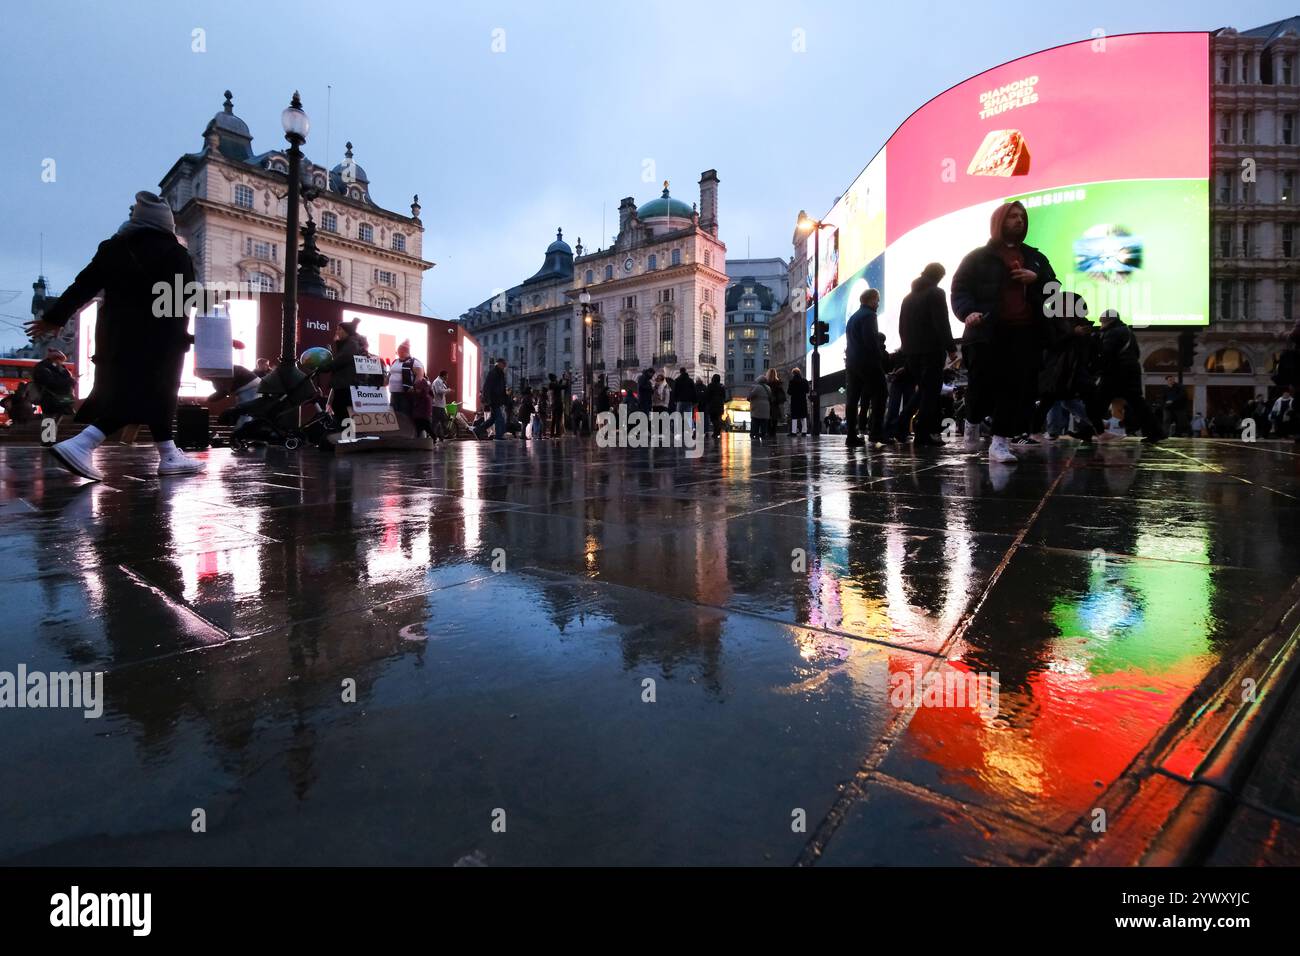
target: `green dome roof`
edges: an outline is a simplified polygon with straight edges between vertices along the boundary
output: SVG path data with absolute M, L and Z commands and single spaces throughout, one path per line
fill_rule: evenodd
M 637 217 L 642 220 L 667 217 L 688 219 L 692 218 L 694 211 L 690 205 L 682 201 L 670 197 L 667 180 L 665 181 L 664 188 L 660 198 L 648 202 L 637 209 Z

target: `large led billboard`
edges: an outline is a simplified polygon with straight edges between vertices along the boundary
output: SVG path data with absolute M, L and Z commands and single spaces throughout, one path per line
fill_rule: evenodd
M 880 325 L 890 349 L 897 348 L 899 303 L 926 264 L 935 260 L 946 265 L 945 290 L 963 255 L 987 241 L 991 212 L 1001 203 L 1019 199 L 1030 213 L 1027 241 L 1050 259 L 1063 290 L 1080 293 L 1094 314 L 1113 307 L 1133 326 L 1206 325 L 1209 311 L 1209 201 L 1210 179 L 1209 36 L 1204 33 L 1156 33 L 1094 38 L 1023 57 L 977 75 L 927 102 L 904 122 L 822 220 L 820 271 L 821 319 L 829 324 L 831 343 L 822 349 L 823 375 L 843 369 L 845 323 L 867 286 L 881 290 Z M 810 240 L 809 285 L 814 282 Z

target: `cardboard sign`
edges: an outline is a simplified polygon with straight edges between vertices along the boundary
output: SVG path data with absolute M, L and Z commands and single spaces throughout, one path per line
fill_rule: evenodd
M 195 342 L 194 353 L 195 375 L 200 378 L 229 377 L 233 371 L 233 350 L 231 318 L 225 314 L 195 316 Z
M 386 389 L 367 386 L 352 386 L 350 390 L 351 394 L 351 405 L 355 412 L 386 413 L 391 411 L 389 403 L 389 394 Z
M 358 355 L 354 356 L 355 370 L 358 375 L 383 375 L 383 370 L 379 358 Z
M 353 408 L 352 417 L 357 433 L 371 433 L 395 431 L 399 429 L 399 424 L 395 413 L 390 410 L 382 412 L 370 412 L 360 411 Z

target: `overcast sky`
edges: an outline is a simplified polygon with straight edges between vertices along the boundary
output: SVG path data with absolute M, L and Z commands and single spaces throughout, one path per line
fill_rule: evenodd
M 116 3 L 6 0 L 0 44 L 0 173 L 3 183 L 0 288 L 23 293 L 0 306 L 0 347 L 20 344 L 44 232 L 44 272 L 60 291 L 125 216 L 135 190 L 152 189 L 182 152 L 199 150 L 204 127 L 230 88 L 259 152 L 283 142 L 278 114 L 297 88 L 313 123 L 306 154 L 333 167 L 350 138 L 379 205 L 405 213 L 414 192 L 423 203 L 424 256 L 437 264 L 423 279 L 424 312 L 448 318 L 538 270 L 557 226 L 592 248 L 610 242 L 621 197 L 654 198 L 667 178 L 676 197 L 695 202 L 700 171 L 718 169 L 720 231 L 731 257 L 790 256 L 790 235 L 798 209 L 824 213 L 901 121 L 925 100 L 975 73 L 1017 56 L 1093 34 L 1257 26 L 1300 13 L 1300 0 L 1160 0 L 1007 6 L 967 2 L 670 2 L 367 2 L 363 3 L 136 0 Z M 41 181 L 45 159 L 56 160 L 56 182 Z M 195 29 L 204 31 L 205 52 L 193 52 Z

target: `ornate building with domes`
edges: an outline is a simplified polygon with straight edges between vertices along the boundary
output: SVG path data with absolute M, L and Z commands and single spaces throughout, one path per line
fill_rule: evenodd
M 249 126 L 234 113 L 232 93 L 226 90 L 224 106 L 205 127 L 201 151 L 183 155 L 160 180 L 160 192 L 174 210 L 178 234 L 187 243 L 201 283 L 245 283 L 265 291 L 282 291 L 288 181 L 288 145 L 254 154 Z M 322 269 L 327 297 L 371 308 L 420 314 L 423 273 L 435 264 L 422 258 L 422 233 L 418 195 L 412 202 L 410 216 L 379 207 L 371 198 L 368 174 L 355 160 L 349 141 L 343 161 L 329 170 L 302 157 L 302 182 L 311 203 L 305 204 L 317 225 L 317 245 L 330 262 Z
M 638 207 L 631 196 L 620 203 L 619 233 L 610 248 L 586 252 L 579 239 L 576 251 L 563 242 L 561 232 L 547 249 L 543 268 L 523 283 L 502 291 L 462 314 L 461 321 L 480 343 L 480 379 L 497 358 L 507 358 L 511 385 L 540 384 L 551 374 L 571 373 L 574 395 L 584 394 L 587 376 L 603 377 L 610 388 L 633 386 L 641 368 L 654 367 L 671 375 L 684 365 L 693 377 L 709 378 L 719 372 L 726 285 L 726 247 L 718 238 L 716 170 L 701 174 L 699 208 L 671 196 L 667 181 L 660 196 Z M 585 292 L 591 297 L 586 309 L 593 320 L 588 334 L 579 297 Z
M 575 303 L 583 292 L 590 296 L 589 309 L 593 316 L 594 374 L 604 375 L 611 386 L 634 384 L 640 370 L 649 366 L 672 375 L 684 366 L 693 378 L 708 379 L 723 371 L 719 358 L 723 345 L 723 318 L 727 283 L 725 245 L 718 237 L 718 178 L 716 170 L 706 170 L 699 180 L 699 206 L 673 198 L 665 181 L 662 194 L 638 207 L 632 197 L 622 199 L 619 210 L 619 231 L 611 247 L 584 254 L 580 251 L 574 261 L 574 283 L 568 294 Z

